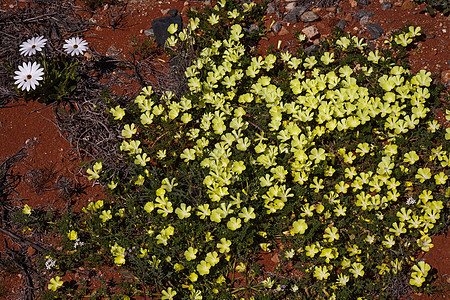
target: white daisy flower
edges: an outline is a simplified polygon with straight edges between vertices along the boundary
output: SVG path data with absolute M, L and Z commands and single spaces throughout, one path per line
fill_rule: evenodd
M 44 73 L 44 69 L 39 67 L 41 65 L 35 62 L 31 63 L 31 62 L 26 63 L 24 62 L 22 66 L 19 66 L 19 71 L 15 71 L 16 76 L 13 78 L 16 80 L 15 84 L 24 91 L 25 90 L 29 91 L 31 87 L 34 90 L 39 83 L 38 81 L 42 80 Z
M 88 48 L 87 45 L 88 43 L 84 40 L 78 37 L 75 37 L 64 41 L 67 43 L 62 47 L 66 49 L 65 51 L 72 56 L 77 55 L 83 54 Z
M 34 37 L 21 44 L 20 49 L 20 53 L 25 56 L 29 56 L 34 55 L 37 51 L 41 51 L 42 49 L 45 45 L 47 41 L 43 36 L 39 36 L 41 37 Z

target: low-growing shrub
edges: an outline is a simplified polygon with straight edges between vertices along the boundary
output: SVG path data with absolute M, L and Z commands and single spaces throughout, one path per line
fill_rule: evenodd
M 81 218 L 69 222 L 66 242 L 79 244 L 69 253 L 76 256 L 69 267 L 88 261 L 102 260 L 129 270 L 139 283 L 134 292 L 169 299 L 176 297 L 195 299 L 210 298 L 229 299 L 233 297 L 276 298 L 364 299 L 398 297 L 409 291 L 426 291 L 431 281 L 431 265 L 414 257 L 418 251 L 429 251 L 433 246 L 430 238 L 448 226 L 449 170 L 449 150 L 450 128 L 434 119 L 431 108 L 439 100 L 429 72 L 423 70 L 413 75 L 398 57 L 400 49 L 411 44 L 420 33 L 420 28 L 411 27 L 395 36 L 390 42 L 391 50 L 370 50 L 364 39 L 343 35 L 335 37 L 315 55 L 307 56 L 304 52 L 273 50 L 271 54 L 261 56 L 246 50 L 243 27 L 239 24 L 261 7 L 254 3 L 237 5 L 232 1 L 221 1 L 206 15 L 191 15 L 189 28 L 168 39 L 172 52 L 190 38 L 197 42 L 198 56 L 185 72 L 190 92 L 179 98 L 170 90 L 158 95 L 147 86 L 128 107 L 113 105 L 108 112 L 123 128 L 120 149 L 131 167 L 127 176 L 118 177 L 98 161 L 87 171 L 90 179 L 104 182 L 111 194 L 111 198 L 89 203 Z M 273 269 L 260 260 L 271 252 L 277 267 Z M 60 288 L 57 278 L 51 287 L 56 291 Z M 224 27 L 220 32 L 216 30 L 217 23 Z M 66 262 L 66 254 L 58 258 Z

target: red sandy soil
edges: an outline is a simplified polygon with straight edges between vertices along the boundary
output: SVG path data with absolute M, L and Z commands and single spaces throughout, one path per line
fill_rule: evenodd
M 58 171 L 56 176 L 64 176 L 87 185 L 86 194 L 76 198 L 73 204 L 78 210 L 89 201 L 100 199 L 104 195 L 99 187 L 92 187 L 79 171 L 78 165 L 81 160 L 56 128 L 52 109 L 36 102 L 20 102 L 10 103 L 10 107 L 0 109 L 0 162 L 17 152 L 25 145 L 33 144 L 29 153 L 29 158 L 15 167 L 14 172 L 23 175 L 30 170 L 52 166 Z M 435 17 L 419 13 L 425 7 L 415 5 L 408 0 L 398 2 L 403 6 L 395 6 L 390 10 L 382 11 L 379 1 L 373 0 L 371 4 L 363 8 L 375 13 L 370 22 L 380 24 L 388 36 L 392 31 L 407 25 L 421 26 L 423 33 L 436 37 L 424 39 L 415 50 L 410 53 L 410 60 L 413 72 L 422 69 L 430 70 L 439 79 L 441 72 L 450 69 L 450 57 L 448 47 L 450 43 L 450 19 L 438 13 Z M 151 20 L 164 15 L 165 10 L 175 8 L 182 12 L 183 20 L 187 22 L 185 11 L 188 7 L 202 4 L 198 1 L 182 1 L 130 0 L 128 7 L 129 14 L 124 23 L 125 28 L 115 30 L 100 26 L 107 24 L 106 17 L 108 6 L 98 9 L 97 14 L 92 21 L 98 25 L 85 35 L 91 47 L 104 54 L 114 46 L 123 58 L 127 57 L 132 49 L 130 41 L 131 34 L 145 38 L 143 31 L 151 27 Z M 447 299 L 450 295 L 450 261 L 449 240 L 447 236 L 441 235 L 433 239 L 434 247 L 428 253 L 419 255 L 437 269 L 438 285 L 445 291 L 433 296 L 413 295 L 413 299 Z M 359 9 L 351 6 L 351 0 L 344 0 L 339 4 L 343 9 L 341 13 L 331 16 L 326 9 L 318 9 L 314 11 L 321 16 L 323 20 L 310 24 L 317 27 L 323 38 L 331 32 L 332 27 L 341 19 L 346 19 L 350 22 L 345 29 L 362 37 L 369 37 L 357 20 L 351 18 L 351 12 Z M 62 209 L 68 204 L 56 196 L 57 191 L 48 191 L 39 195 L 23 182 L 17 187 L 16 204 L 19 208 L 26 204 L 33 208 L 50 207 L 56 209 Z M 23 288 L 23 279 L 20 274 L 5 274 L 5 271 L 0 271 L 0 278 L 4 278 L 3 284 L 7 290 L 5 299 L 17 299 L 17 292 Z M 268 40 L 261 42 L 263 48 L 271 44 L 276 45 L 281 39 L 283 48 L 292 37 L 292 32 L 303 29 L 303 24 L 300 22 L 295 24 L 285 24 L 287 30 L 280 35 L 268 33 Z M 263 257 L 268 269 L 275 266 L 277 259 L 273 254 L 268 254 Z M 265 19 L 267 28 L 277 16 L 271 15 Z M 0 5 L 2 9 L 8 9 L 8 3 Z

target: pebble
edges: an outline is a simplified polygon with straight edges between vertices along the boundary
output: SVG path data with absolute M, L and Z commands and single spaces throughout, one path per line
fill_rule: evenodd
M 364 17 L 365 16 L 369 17 L 369 18 L 373 16 L 374 14 L 373 12 L 365 10 L 366 9 L 360 9 L 355 15 L 356 18 L 360 19 Z
M 370 0 L 356 0 L 357 3 L 365 6 L 370 4 Z
M 244 31 L 249 32 L 251 33 L 259 30 L 259 26 L 256 24 L 251 24 L 248 29 L 246 28 L 245 27 Z
M 384 11 L 391 9 L 393 5 L 391 4 L 393 3 L 387 2 L 383 2 L 381 5 L 381 9 Z
M 292 10 L 296 7 L 296 1 L 292 1 L 288 3 L 285 7 L 286 12 L 288 12 Z
M 367 30 L 372 37 L 372 39 L 378 39 L 384 32 L 383 28 L 379 25 L 374 23 L 368 23 L 366 27 Z
M 146 30 L 145 29 L 143 33 L 147 36 L 154 36 L 154 32 L 152 28 Z
M 370 18 L 367 16 L 363 16 L 360 20 L 360 25 L 364 26 L 364 25 L 368 24 Z
M 434 34 L 427 34 L 425 35 L 427 39 L 432 39 L 436 37 L 436 35 Z
M 320 20 L 320 16 L 319 16 L 315 13 L 311 11 L 306 11 L 300 17 L 303 22 L 313 22 L 319 20 Z
M 320 48 L 320 46 L 316 45 L 312 45 L 308 47 L 304 50 L 307 55 L 309 56 L 315 52 L 317 52 Z
M 352 8 L 353 8 L 357 7 L 358 3 L 354 0 L 349 0 L 349 2 Z
M 441 75 L 442 82 L 443 82 L 445 86 L 450 87 L 450 70 L 446 70 L 442 72 Z
M 294 23 L 298 22 L 298 19 L 304 14 L 307 9 L 306 7 L 302 6 L 296 6 L 295 8 L 288 12 L 284 18 L 283 17 L 283 22 L 288 23 Z
M 340 28 L 338 29 L 344 30 L 344 29 L 347 25 L 347 21 L 345 20 L 340 20 L 336 25 L 335 27 Z
M 278 21 L 274 23 L 271 27 L 272 31 L 277 34 L 281 29 L 282 28 L 282 24 Z
M 289 34 L 289 30 L 283 26 L 279 32 L 278 33 L 279 36 L 281 36 Z
M 416 4 L 414 2 L 410 0 L 407 0 L 402 4 L 401 9 L 404 10 L 410 10 L 414 8 L 415 8 Z
M 276 6 L 275 2 L 270 2 L 267 6 L 266 14 L 275 14 L 276 12 Z
M 310 26 L 302 29 L 302 33 L 304 33 L 308 39 L 312 40 L 317 37 L 319 36 L 319 32 L 317 28 L 313 26 Z

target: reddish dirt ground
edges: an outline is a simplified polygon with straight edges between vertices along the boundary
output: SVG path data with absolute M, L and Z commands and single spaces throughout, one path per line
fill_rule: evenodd
M 100 199 L 103 195 L 99 187 L 92 187 L 78 171 L 78 164 L 80 160 L 73 151 L 68 143 L 61 135 L 54 124 L 55 120 L 51 109 L 35 102 L 15 102 L 8 108 L 0 108 L 0 162 L 17 152 L 24 144 L 35 144 L 29 152 L 29 158 L 15 167 L 14 171 L 22 175 L 32 169 L 52 166 L 58 171 L 56 176 L 64 176 L 86 185 L 85 194 L 78 197 L 73 205 L 78 209 L 83 206 L 90 200 Z M 371 22 L 381 25 L 387 35 L 405 25 L 421 26 L 423 34 L 428 34 L 410 54 L 410 60 L 413 72 L 424 68 L 434 73 L 438 79 L 442 71 L 450 69 L 450 57 L 448 47 L 450 43 L 450 19 L 438 13 L 435 17 L 420 13 L 424 5 L 417 6 L 407 0 L 401 1 L 390 10 L 382 11 L 379 1 L 374 1 L 364 9 L 374 12 Z M 129 13 L 123 24 L 124 28 L 115 30 L 100 26 L 108 24 L 106 14 L 110 8 L 106 6 L 97 10 L 98 14 L 92 19 L 96 26 L 84 36 L 93 48 L 103 54 L 115 48 L 124 59 L 132 50 L 130 39 L 131 35 L 144 37 L 143 31 L 150 28 L 151 20 L 163 16 L 165 10 L 175 8 L 182 12 L 187 8 L 196 5 L 200 5 L 199 1 L 182 1 L 130 0 L 127 8 Z M 427 254 L 419 254 L 437 270 L 437 284 L 445 291 L 432 296 L 413 295 L 413 299 L 447 299 L 450 295 L 450 263 L 449 238 L 444 235 L 433 238 L 434 247 Z M 339 19 L 346 19 L 350 22 L 344 30 L 363 37 L 369 37 L 358 21 L 350 16 L 359 9 L 352 6 L 351 1 L 345 0 L 340 3 L 343 12 L 333 15 L 325 9 L 318 9 L 314 11 L 321 16 L 322 20 L 311 24 L 317 27 L 322 37 L 326 37 Z M 39 195 L 23 182 L 17 187 L 16 205 L 20 207 L 26 204 L 33 208 L 50 207 L 61 210 L 67 203 L 61 202 L 57 196 L 57 191 L 48 191 Z M 294 24 L 285 24 L 287 31 L 280 35 L 269 33 L 266 40 L 261 43 L 263 48 L 271 44 L 276 45 L 280 39 L 283 47 L 292 37 L 292 32 L 303 29 L 303 24 L 301 22 Z M 13 299 L 16 292 L 21 289 L 23 279 L 19 274 L 8 275 L 3 283 L 7 290 L 5 299 Z M 276 260 L 271 254 L 264 255 L 265 264 L 270 268 Z M 268 15 L 265 23 L 267 27 L 276 19 L 276 15 Z M 9 3 L 3 3 L 1 9 L 8 9 Z M 187 17 L 182 13 L 184 23 Z M 5 278 L 0 271 L 0 277 Z

